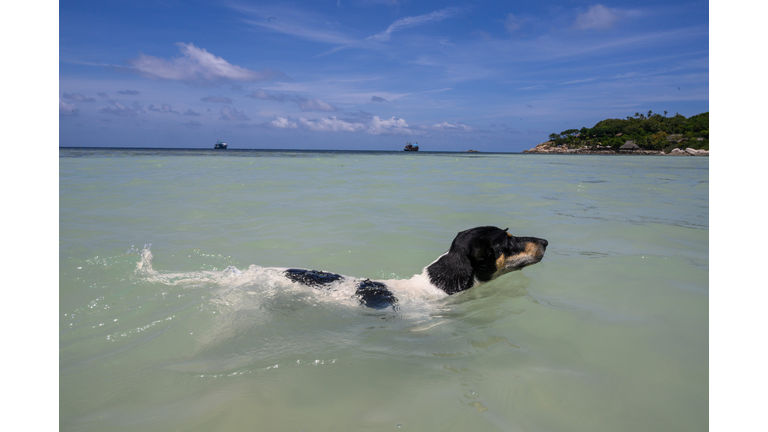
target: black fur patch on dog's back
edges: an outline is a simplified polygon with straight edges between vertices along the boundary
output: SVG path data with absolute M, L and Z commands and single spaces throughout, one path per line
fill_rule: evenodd
M 384 283 L 371 281 L 367 279 L 359 283 L 356 291 L 356 295 L 359 296 L 361 304 L 374 309 L 384 309 L 390 306 L 394 307 L 397 302 L 397 299 Z
M 294 269 L 287 269 L 284 273 L 287 278 L 295 282 L 299 282 L 308 286 L 317 287 L 329 284 L 343 278 L 341 275 L 314 270 Z

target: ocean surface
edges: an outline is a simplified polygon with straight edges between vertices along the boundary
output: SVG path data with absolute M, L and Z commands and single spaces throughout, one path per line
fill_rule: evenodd
M 397 152 L 74 149 L 59 149 L 59 424 L 62 431 L 698 431 L 708 429 L 709 161 L 707 157 L 614 156 Z M 409 279 L 447 250 L 457 232 L 483 224 L 507 228 L 513 235 L 545 238 L 550 242 L 542 262 L 465 292 L 441 299 L 407 296 L 396 309 L 374 310 L 363 307 L 345 293 L 323 291 L 287 282 L 269 267 L 309 268 L 370 279 Z

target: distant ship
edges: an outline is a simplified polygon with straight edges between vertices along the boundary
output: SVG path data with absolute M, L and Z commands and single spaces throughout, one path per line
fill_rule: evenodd
M 227 145 L 226 143 L 219 140 L 216 144 L 215 143 L 214 149 L 227 149 Z
M 418 145 L 414 146 L 409 142 L 407 142 L 407 144 L 404 149 L 404 151 L 419 151 L 419 147 L 417 142 L 416 144 Z

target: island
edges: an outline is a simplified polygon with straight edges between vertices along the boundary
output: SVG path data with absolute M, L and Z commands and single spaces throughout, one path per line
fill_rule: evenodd
M 687 118 L 679 114 L 668 117 L 666 110 L 663 115 L 648 110 L 647 114 L 636 112 L 634 116 L 629 116 L 624 119 L 608 119 L 600 121 L 591 128 L 571 129 L 549 135 L 549 140 L 523 152 L 528 153 L 595 154 L 673 155 L 709 156 L 709 112 L 702 113 Z

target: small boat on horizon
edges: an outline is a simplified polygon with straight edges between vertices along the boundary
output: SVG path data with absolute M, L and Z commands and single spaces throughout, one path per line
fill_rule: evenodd
M 404 151 L 419 151 L 419 150 L 418 141 L 415 146 L 413 145 L 409 142 L 407 142 L 406 147 L 405 145 Z
M 220 140 L 218 140 L 215 144 L 214 149 L 227 149 L 227 143 L 223 142 Z

